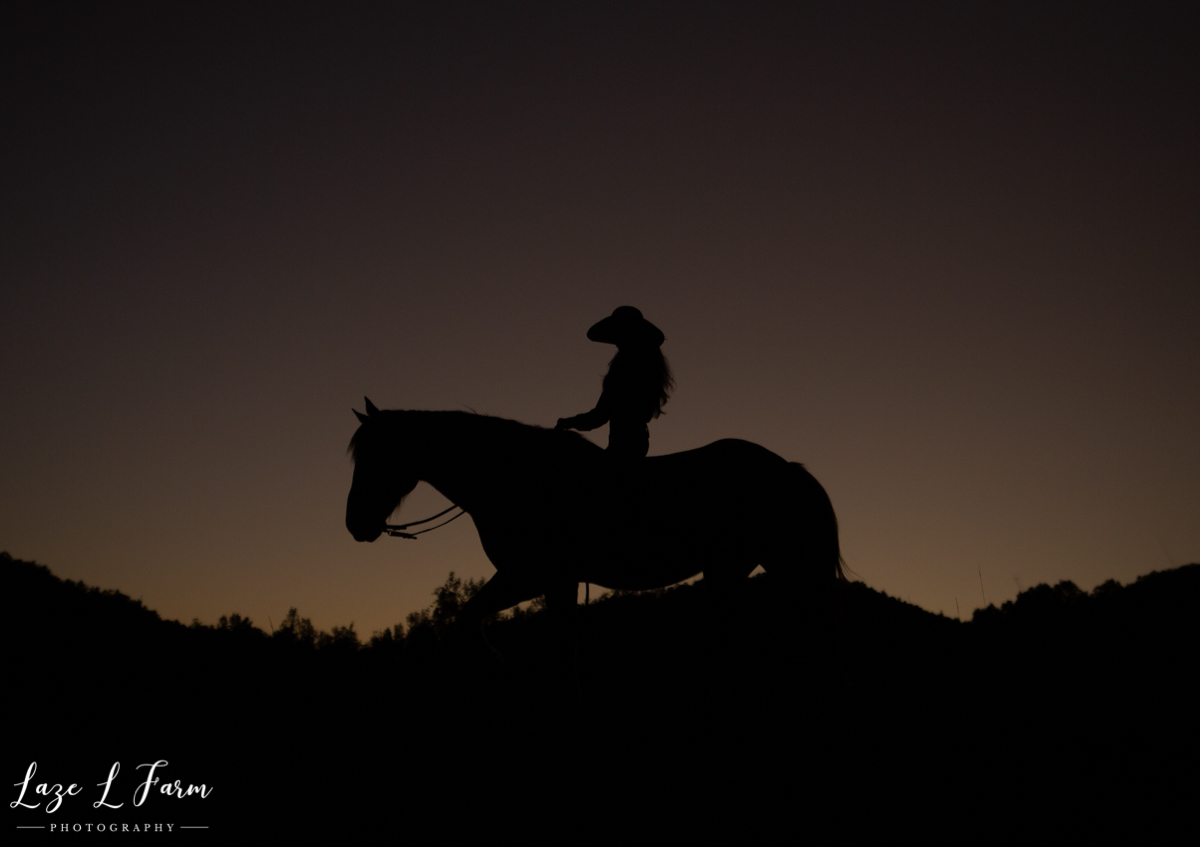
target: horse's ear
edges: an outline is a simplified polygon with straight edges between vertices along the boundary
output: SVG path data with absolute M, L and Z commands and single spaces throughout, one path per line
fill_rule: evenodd
M 365 424 L 368 420 L 368 416 L 355 410 L 352 410 L 360 422 Z
M 364 397 L 367 413 L 369 415 L 375 415 L 379 411 L 369 399 L 369 398 Z

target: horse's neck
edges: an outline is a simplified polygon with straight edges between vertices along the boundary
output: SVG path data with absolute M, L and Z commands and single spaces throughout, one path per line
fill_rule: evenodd
M 468 510 L 481 500 L 492 498 L 499 485 L 492 473 L 495 463 L 487 451 L 495 449 L 485 433 L 472 431 L 480 429 L 483 421 L 474 421 L 456 413 L 416 412 L 414 437 L 421 444 L 423 456 L 420 477 L 452 501 Z
M 549 497 L 564 469 L 582 478 L 583 468 L 575 464 L 579 456 L 568 451 L 561 453 L 554 450 L 550 440 L 540 440 L 537 434 L 509 421 L 455 412 L 414 412 L 413 427 L 409 432 L 414 444 L 419 444 L 424 456 L 419 476 L 452 501 L 469 511 L 480 505 L 500 512 Z

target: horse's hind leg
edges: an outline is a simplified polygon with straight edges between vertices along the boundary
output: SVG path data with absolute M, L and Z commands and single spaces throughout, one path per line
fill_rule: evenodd
M 725 562 L 718 566 L 707 568 L 703 571 L 703 581 L 710 598 L 710 603 L 726 602 L 730 599 L 741 595 L 745 587 L 746 579 L 755 568 L 755 563 L 749 562 L 741 562 L 732 564 Z
M 768 639 L 777 646 L 787 645 L 787 652 L 808 667 L 810 672 L 827 671 L 831 650 L 836 649 L 836 587 L 834 578 L 821 557 L 796 551 L 765 558 L 762 564 L 765 572 L 766 590 L 760 600 L 763 610 L 769 610 L 755 621 L 760 636 Z
M 710 621 L 707 632 L 723 641 L 727 639 L 729 633 L 737 633 L 743 630 L 743 620 L 747 613 L 747 578 L 756 566 L 753 562 L 724 562 L 718 566 L 705 569 L 703 573 L 703 584 L 706 596 L 705 603 Z

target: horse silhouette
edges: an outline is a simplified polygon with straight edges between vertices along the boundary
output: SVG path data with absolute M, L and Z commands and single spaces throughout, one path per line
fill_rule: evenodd
M 497 572 L 459 611 L 459 624 L 480 623 L 491 614 L 543 595 L 549 608 L 574 607 L 579 583 L 588 582 L 612 589 L 639 590 L 668 586 L 702 573 L 706 584 L 729 588 L 761 565 L 770 577 L 801 590 L 823 589 L 844 578 L 835 513 L 824 489 L 808 471 L 751 442 L 725 439 L 695 450 L 629 462 L 613 461 L 601 448 L 579 435 L 466 412 L 379 410 L 367 399 L 367 414 L 355 412 L 362 424 L 349 443 L 355 466 L 345 523 L 356 541 L 373 542 L 384 532 L 388 518 L 420 481 L 425 481 L 472 516 L 484 550 Z

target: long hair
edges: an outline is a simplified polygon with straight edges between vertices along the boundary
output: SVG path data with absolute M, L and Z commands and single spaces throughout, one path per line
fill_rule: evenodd
M 618 347 L 617 352 L 609 364 L 609 370 L 604 379 L 603 386 L 606 391 L 613 389 L 618 393 L 623 386 L 626 390 L 635 387 L 640 398 L 644 398 L 648 408 L 653 403 L 651 418 L 656 418 L 663 414 L 663 409 L 675 384 L 668 362 L 657 345 L 627 345 Z

